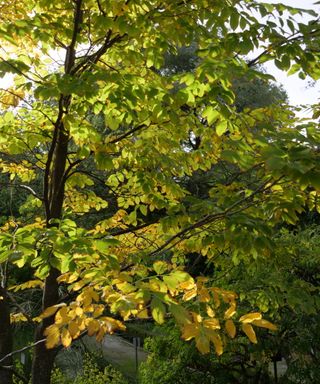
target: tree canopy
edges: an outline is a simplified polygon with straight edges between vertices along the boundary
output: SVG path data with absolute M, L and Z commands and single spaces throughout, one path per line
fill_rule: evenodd
M 108 0 L 27 1 L 15 0 L 13 4 L 1 1 L 1 29 L 0 75 L 12 81 L 10 87 L 2 87 L 0 94 L 0 152 L 1 186 L 9 191 L 21 190 L 19 207 L 9 212 L 0 233 L 2 283 L 0 293 L 0 326 L 7 331 L 0 339 L 0 379 L 6 384 L 12 381 L 11 324 L 16 318 L 38 323 L 34 346 L 32 384 L 48 384 L 58 345 L 67 347 L 85 332 L 101 341 L 105 334 L 125 329 L 125 320 L 152 318 L 160 324 L 171 315 L 180 327 L 183 340 L 194 339 L 200 352 L 208 353 L 212 344 L 218 355 L 222 354 L 227 340 L 241 332 L 253 343 L 257 342 L 255 327 L 276 331 L 276 326 L 265 318 L 261 309 L 254 305 L 248 312 L 237 311 L 237 293 L 215 280 L 213 275 L 204 271 L 197 277 L 187 267 L 191 258 L 204 258 L 213 264 L 222 257 L 230 266 L 273 263 L 275 235 L 282 225 L 294 225 L 305 210 L 319 210 L 318 197 L 320 185 L 318 113 L 315 105 L 314 120 L 300 120 L 286 101 L 266 106 L 256 103 L 238 106 L 234 87 L 239 77 L 261 85 L 272 78 L 255 67 L 271 59 L 284 71 L 318 79 L 320 72 L 317 44 L 320 28 L 316 14 L 280 4 L 266 4 L 251 0 L 208 1 Z M 12 291 L 40 287 L 42 294 L 42 308 L 38 314 L 24 313 L 14 301 Z M 169 56 L 177 54 L 182 48 L 187 53 L 195 49 L 196 59 L 186 70 L 162 70 Z M 187 187 L 202 173 L 207 174 L 205 194 L 198 194 Z M 13 283 L 7 273 L 12 268 L 28 269 L 28 280 Z M 311 22 L 298 23 L 293 16 L 309 13 Z

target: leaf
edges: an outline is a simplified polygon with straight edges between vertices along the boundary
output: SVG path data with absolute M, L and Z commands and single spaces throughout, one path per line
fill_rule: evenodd
M 261 313 L 256 312 L 254 313 L 250 313 L 242 316 L 239 320 L 241 322 L 245 324 L 247 323 L 251 323 L 255 320 L 261 320 L 262 318 L 262 317 Z
M 137 314 L 137 318 L 143 319 L 147 319 L 149 318 L 149 314 L 147 309 L 141 309 L 143 310 L 139 310 Z
M 44 310 L 40 316 L 40 318 L 44 319 L 50 317 L 56 313 L 59 308 L 66 305 L 65 303 L 60 303 L 62 304 L 59 304 L 49 307 Z
M 184 325 L 186 324 L 190 324 L 190 316 L 188 311 L 183 307 L 179 305 L 175 304 L 171 304 L 169 307 L 170 311 L 174 317 L 178 324 Z
M 218 319 L 214 318 L 210 319 L 208 319 L 203 321 L 203 326 L 206 328 L 213 330 L 220 329 L 220 324 Z
M 163 277 L 163 280 L 171 290 L 175 290 L 178 289 L 180 284 L 189 282 L 194 285 L 194 281 L 192 277 L 187 273 L 186 272 L 177 270 L 173 272 L 169 275 Z
M 71 321 L 68 325 L 68 330 L 72 339 L 73 339 L 77 338 L 80 334 L 80 330 L 78 325 L 77 322 L 73 321 Z
M 219 356 L 223 353 L 223 344 L 221 338 L 219 334 L 215 332 L 211 332 L 213 333 L 210 333 L 210 339 L 214 345 L 216 354 Z
M 88 319 L 87 329 L 89 337 L 90 336 L 92 336 L 99 331 L 100 327 L 99 321 L 95 319 Z
M 61 333 L 61 342 L 64 347 L 66 347 L 66 348 L 70 346 L 72 342 L 72 338 L 68 330 L 69 329 L 63 328 L 62 332 Z
M 210 352 L 210 341 L 206 336 L 206 335 L 201 333 L 195 337 L 196 346 L 198 350 L 199 350 L 201 354 L 206 354 Z
M 255 344 L 257 343 L 257 340 L 256 335 L 252 326 L 250 325 L 252 324 L 245 323 L 242 325 L 242 329 L 243 331 L 251 342 Z
M 211 125 L 218 119 L 220 115 L 219 111 L 215 109 L 211 106 L 209 106 L 205 108 L 202 114 L 203 117 L 207 119 L 208 124 Z
M 229 318 L 233 317 L 236 312 L 236 304 L 237 303 L 233 302 L 232 303 L 228 309 L 226 310 L 224 315 L 225 319 L 229 319 Z
M 162 302 L 161 300 L 160 300 L 156 297 L 154 297 L 151 301 L 151 312 L 152 316 L 157 323 L 161 324 L 164 322 L 164 318 L 166 313 L 165 306 Z
M 61 325 L 65 325 L 69 323 L 69 321 L 73 318 L 68 316 L 68 311 L 69 313 L 68 307 L 65 306 L 58 310 L 55 316 L 55 324 Z
M 59 328 L 57 325 L 53 324 L 45 329 L 44 334 L 45 337 L 46 335 L 46 347 L 49 349 L 53 348 L 59 344 L 60 340 L 60 335 Z
M 182 333 L 182 338 L 185 340 L 190 340 L 195 337 L 199 334 L 199 325 L 196 323 L 190 323 L 192 324 L 187 324 L 183 326 Z
M 190 290 L 189 290 L 184 294 L 182 299 L 185 301 L 188 301 L 197 296 L 197 289 L 195 288 Z
M 155 261 L 157 262 L 153 263 L 153 268 L 158 275 L 160 275 L 164 273 L 168 268 L 168 264 L 166 262 L 160 261 Z
M 222 136 L 228 129 L 228 122 L 225 120 L 223 120 L 219 122 L 216 126 L 216 131 L 218 136 Z
M 236 334 L 236 328 L 234 323 L 231 319 L 227 319 L 229 320 L 226 320 L 225 325 L 226 330 L 228 335 L 230 336 L 228 337 L 234 338 Z
M 252 324 L 253 324 L 259 327 L 266 328 L 270 330 L 275 331 L 277 330 L 277 326 L 272 323 L 268 321 L 263 319 L 258 319 L 260 320 L 253 320 Z

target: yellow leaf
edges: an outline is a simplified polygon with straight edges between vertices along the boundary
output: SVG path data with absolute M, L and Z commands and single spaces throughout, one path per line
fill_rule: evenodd
M 206 288 L 202 288 L 201 290 L 200 288 L 199 295 L 199 301 L 202 302 L 210 302 L 211 298 L 209 293 L 207 289 Z
M 232 302 L 229 308 L 225 311 L 225 316 L 224 314 L 225 319 L 228 319 L 232 317 L 236 312 L 236 303 L 234 302 Z
M 119 283 L 116 285 L 119 290 L 125 293 L 130 293 L 136 290 L 136 288 L 131 284 L 127 282 L 121 282 L 123 283 Z
M 147 309 L 143 309 L 139 311 L 138 310 L 137 317 L 141 319 L 145 319 L 149 318 L 149 315 Z
M 208 328 L 213 330 L 216 329 L 220 329 L 220 324 L 218 319 L 214 318 L 210 319 L 208 319 L 203 321 L 203 324 L 205 328 Z
M 191 323 L 193 324 L 186 324 L 183 328 L 182 334 L 182 338 L 185 340 L 190 340 L 195 337 L 199 334 L 199 325 L 195 323 Z
M 197 290 L 196 288 L 191 290 L 190 290 L 185 293 L 182 299 L 185 301 L 188 301 L 195 297 L 197 294 Z
M 195 323 L 201 323 L 202 321 L 202 317 L 199 313 L 193 312 L 191 312 L 193 319 Z
M 103 305 L 99 305 L 97 306 L 96 306 L 92 315 L 92 316 L 96 318 L 100 316 L 104 312 L 105 308 Z
M 97 333 L 96 335 L 96 339 L 99 343 L 100 342 L 102 341 L 104 336 L 106 332 L 104 328 L 102 326 Z
M 52 306 L 51 306 L 45 309 L 39 317 L 42 319 L 47 318 L 55 314 L 59 308 L 66 305 L 65 303 L 64 303 L 56 305 Z
M 213 318 L 214 316 L 215 318 L 215 313 L 213 309 L 212 310 L 211 306 L 207 305 L 206 307 L 206 311 L 209 317 Z
M 67 272 L 58 277 L 57 280 L 59 283 L 64 282 L 70 284 L 76 281 L 78 278 L 79 277 L 78 274 L 74 273 Z
M 225 327 L 228 335 L 232 338 L 234 338 L 236 334 L 236 328 L 233 321 L 230 319 L 228 319 L 225 323 Z
M 195 284 L 193 280 L 194 279 L 191 279 L 180 283 L 179 286 L 182 290 L 190 290 L 194 288 L 195 288 Z
M 126 328 L 124 324 L 120 321 L 109 317 L 101 317 L 100 320 L 104 322 L 104 325 L 106 329 L 106 333 L 107 332 L 111 334 L 116 330 L 125 330 Z
M 220 304 L 220 301 L 219 296 L 217 292 L 213 291 L 214 302 L 216 307 L 219 308 Z
M 195 339 L 197 349 L 199 350 L 201 354 L 206 354 L 210 352 L 210 340 L 203 334 L 199 334 Z
M 75 313 L 77 316 L 81 316 L 83 313 L 83 309 L 80 307 L 76 307 L 75 309 Z
M 67 307 L 63 307 L 56 313 L 55 318 L 55 323 L 63 325 L 68 324 L 71 319 L 72 318 L 68 316 L 68 309 Z
M 219 356 L 223 353 L 223 346 L 222 341 L 220 335 L 215 332 L 211 332 L 209 335 L 211 341 L 213 342 L 215 349 L 216 354 Z
M 56 325 L 54 324 L 45 329 L 44 334 L 46 337 L 46 347 L 49 349 L 53 348 L 59 344 L 60 340 L 60 336 L 59 327 Z
M 255 320 L 251 323 L 253 324 L 260 327 L 266 328 L 270 330 L 275 331 L 277 330 L 277 326 L 266 320 L 262 319 L 258 320 Z
M 88 335 L 91 336 L 98 332 L 100 328 L 100 325 L 98 321 L 94 319 L 87 319 L 89 320 L 87 325 Z
M 10 316 L 10 322 L 13 323 L 19 322 L 24 321 L 22 322 L 28 321 L 27 317 L 22 313 L 14 313 L 16 314 L 11 313 Z M 1 296 L 0 299 L 1 301 Z
M 168 264 L 166 262 L 162 261 L 157 261 L 153 263 L 153 268 L 158 275 L 162 274 L 167 271 L 168 267 Z
M 257 340 L 256 335 L 252 326 L 250 325 L 252 324 L 245 323 L 242 325 L 242 329 L 243 331 L 251 342 L 255 344 L 257 343 Z
M 78 282 L 77 282 L 74 284 L 72 286 L 73 291 L 77 291 L 81 289 L 85 284 L 85 281 L 80 281 Z
M 84 317 L 80 317 L 76 319 L 76 322 L 78 326 L 80 331 L 83 331 L 86 327 L 85 319 Z
M 75 321 L 71 321 L 68 326 L 68 329 L 70 334 L 73 339 L 77 338 L 79 336 L 80 332 L 80 330 L 77 323 Z
M 245 324 L 247 323 L 251 323 L 255 320 L 261 320 L 262 318 L 262 317 L 261 313 L 256 312 L 254 313 L 250 313 L 243 316 L 239 319 L 239 321 Z
M 66 348 L 70 346 L 72 341 L 72 338 L 68 330 L 69 329 L 64 328 L 61 333 L 61 341 L 64 347 L 66 347 Z

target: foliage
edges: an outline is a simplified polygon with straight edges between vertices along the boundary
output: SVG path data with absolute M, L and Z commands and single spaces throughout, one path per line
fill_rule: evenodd
M 12 314 L 38 324 L 32 378 L 33 384 L 49 384 L 56 346 L 67 347 L 85 332 L 101 341 L 105 334 L 125 329 L 124 321 L 133 318 L 152 318 L 161 325 L 172 314 L 185 340 L 194 340 L 201 354 L 209 353 L 212 346 L 220 356 L 231 338 L 244 336 L 255 345 L 260 327 L 275 331 L 276 327 L 253 307 L 237 313 L 238 295 L 226 284 L 217 287 L 215 276 L 194 276 L 186 270 L 186 259 L 193 254 L 214 262 L 226 255 L 225 264 L 242 266 L 255 268 L 256 261 L 267 263 L 273 255 L 274 236 L 282 225 L 295 225 L 306 206 L 311 210 L 318 210 L 319 180 L 318 124 L 312 120 L 299 120 L 290 105 L 252 106 L 246 109 L 237 108 L 234 87 L 235 76 L 263 83 L 271 77 L 256 70 L 256 65 L 272 59 L 281 70 L 319 79 L 319 51 L 310 48 L 319 34 L 318 16 L 309 11 L 314 20 L 307 24 L 297 23 L 293 16 L 305 12 L 298 9 L 253 1 L 235 0 L 209 2 L 205 0 L 175 2 L 99 0 L 35 1 L 15 0 L 16 12 L 4 5 L 0 37 L 3 48 L 0 65 L 0 74 L 12 76 L 12 86 L 1 90 L 0 167 L 3 174 L 29 193 L 17 216 L 10 218 L 0 229 L 0 261 L 5 270 L 10 263 L 19 268 L 31 268 L 33 277 L 13 289 L 41 289 L 43 306 L 37 315 L 30 318 L 30 313 Z M 191 46 L 195 47 L 198 60 L 183 73 L 175 69 L 163 74 L 166 55 Z M 210 170 L 214 176 L 205 196 L 192 195 L 183 184 L 187 178 Z M 7 308 L 11 303 L 4 287 L 0 305 Z M 249 61 L 245 58 L 261 48 L 261 54 Z M 229 173 L 225 177 L 221 171 L 223 164 Z
M 100 368 L 97 363 L 94 355 L 88 355 L 88 354 L 84 356 L 83 366 L 81 373 L 78 374 L 75 379 L 71 379 L 66 376 L 61 370 L 57 368 L 53 371 L 51 380 L 52 384 L 126 384 L 128 383 L 121 373 L 112 367 L 107 365 L 103 368 Z M 17 384 L 22 384 L 22 381 L 17 381 Z
M 263 357 L 260 353 L 259 358 L 256 350 L 260 346 L 248 346 L 244 338 L 239 338 L 236 342 L 229 346 L 224 354 L 219 357 L 213 353 L 209 355 L 201 355 L 196 349 L 194 345 L 184 343 L 179 336 L 178 330 L 169 324 L 159 336 L 147 339 L 145 345 L 149 353 L 148 360 L 140 365 L 139 374 L 139 378 L 142 384 L 153 383 L 165 384 L 166 383 L 182 383 L 191 384 L 204 382 L 215 384 L 241 383 L 245 384 L 252 383 L 271 383 L 272 379 L 269 375 L 267 368 L 272 357 Z
M 216 260 L 214 275 L 220 282 L 221 286 L 227 286 L 241 293 L 240 311 L 255 308 L 271 317 L 281 327 L 275 335 L 261 335 L 259 344 L 249 346 L 243 337 L 234 341 L 220 358 L 211 355 L 205 356 L 199 355 L 193 345 L 187 345 L 181 341 L 178 330 L 171 325 L 160 331 L 160 335 L 148 339 L 145 344 L 150 354 L 146 363 L 142 365 L 140 372 L 142 383 L 153 382 L 165 383 L 183 382 L 190 383 L 203 381 L 217 383 L 269 383 L 273 382 L 268 371 L 268 367 L 276 356 L 284 358 L 288 367 L 284 376 L 279 379 L 279 383 L 314 383 L 319 373 L 319 257 L 319 226 L 315 225 L 304 228 L 296 226 L 295 230 L 281 229 L 274 240 L 272 261 L 259 259 L 250 265 L 243 262 L 231 269 L 226 254 Z

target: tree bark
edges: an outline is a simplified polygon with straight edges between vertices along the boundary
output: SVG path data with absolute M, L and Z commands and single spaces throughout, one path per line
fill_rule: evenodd
M 50 384 L 51 380 L 51 374 L 53 367 L 54 361 L 56 354 L 56 349 L 47 349 L 45 343 L 41 343 L 36 345 L 34 351 L 34 355 L 32 367 L 32 384 Z M 57 303 L 59 299 L 59 295 L 58 288 L 57 278 L 59 275 L 59 271 L 55 269 L 52 269 L 48 277 L 46 278 L 44 291 L 43 296 L 43 308 L 46 308 Z M 54 317 L 50 317 L 43 320 L 40 326 L 37 327 L 35 335 L 35 341 L 38 341 L 44 338 L 43 331 L 50 325 L 54 322 Z
M 57 122 L 55 128 L 57 131 L 57 138 L 56 143 L 53 143 L 54 147 L 54 151 L 52 159 L 52 164 L 48 164 L 50 176 L 48 180 L 49 184 L 47 189 L 48 193 L 48 202 L 49 210 L 47 214 L 47 226 L 51 227 L 58 224 L 51 223 L 50 219 L 61 219 L 62 215 L 63 207 L 65 183 L 65 171 L 67 158 L 68 144 L 69 137 L 63 126 L 62 122 Z M 45 343 L 40 343 L 35 346 L 32 368 L 32 384 L 50 384 L 51 380 L 51 374 L 53 367 L 56 354 L 56 349 L 47 349 Z M 43 294 L 42 310 L 59 303 L 59 286 L 57 279 L 60 274 L 59 270 L 52 267 L 49 274 L 46 279 Z M 36 330 L 35 337 L 36 342 L 44 338 L 44 332 L 47 327 L 54 323 L 54 316 L 43 320 Z
M 10 322 L 10 311 L 6 289 L 0 285 L 0 322 L 1 326 L 0 333 L 0 360 L 5 356 L 12 352 L 12 332 Z M 0 365 L 0 384 L 12 384 L 12 370 L 8 369 L 1 368 L 2 366 L 11 367 L 13 360 L 11 356 L 3 361 Z

